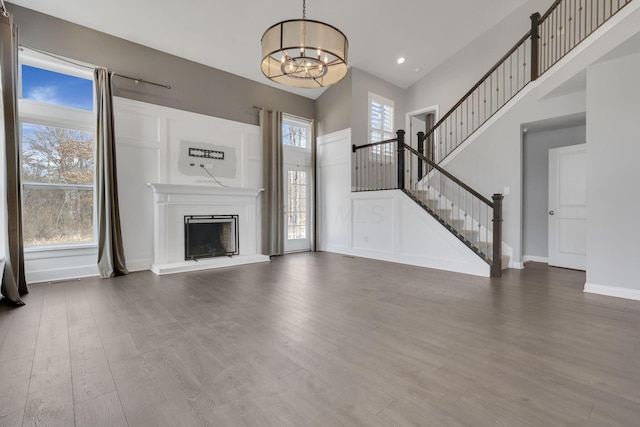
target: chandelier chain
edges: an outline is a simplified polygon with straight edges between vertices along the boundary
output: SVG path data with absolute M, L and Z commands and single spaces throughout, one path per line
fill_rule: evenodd
M 303 0 L 303 20 L 306 19 L 306 0 Z

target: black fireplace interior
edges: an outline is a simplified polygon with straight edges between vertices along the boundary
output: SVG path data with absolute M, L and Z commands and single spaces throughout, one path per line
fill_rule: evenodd
M 195 260 L 205 258 L 224 256 L 231 256 L 239 254 L 238 219 L 238 215 L 192 215 L 185 217 L 185 260 Z

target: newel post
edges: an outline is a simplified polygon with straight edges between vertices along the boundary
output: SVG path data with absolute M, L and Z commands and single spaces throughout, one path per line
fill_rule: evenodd
M 405 130 L 397 130 L 397 167 L 398 189 L 405 189 L 405 182 L 404 163 L 405 157 L 404 140 Z
M 423 155 L 426 153 L 424 153 L 424 149 L 425 133 L 421 131 L 417 133 L 418 143 L 418 144 L 417 148 L 419 153 Z M 422 179 L 423 175 L 423 161 L 420 159 L 418 159 L 418 181 Z
M 539 77 L 539 41 L 540 37 L 539 32 L 540 19 L 541 17 L 540 13 L 536 12 L 530 16 L 531 22 L 531 58 L 530 62 L 531 70 L 531 80 L 534 81 Z
M 502 271 L 502 224 L 503 220 L 502 215 L 502 203 L 504 196 L 501 194 L 494 194 L 492 198 L 493 202 L 493 249 L 492 262 L 490 270 L 490 277 L 501 277 Z

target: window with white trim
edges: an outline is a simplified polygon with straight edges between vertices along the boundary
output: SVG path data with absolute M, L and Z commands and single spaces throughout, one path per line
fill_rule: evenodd
M 368 99 L 369 131 L 369 143 L 373 143 L 395 138 L 394 129 L 394 102 L 379 95 L 370 92 Z M 391 143 L 372 147 L 372 153 L 388 155 L 393 155 L 393 148 Z
M 289 115 L 283 114 L 282 123 L 282 142 L 285 146 L 301 148 L 309 150 L 311 149 L 311 122 L 308 120 Z
M 21 54 L 19 69 L 19 92 L 20 150 L 22 181 L 22 211 L 24 246 L 37 247 L 95 243 L 95 119 L 93 73 L 90 69 L 32 54 Z

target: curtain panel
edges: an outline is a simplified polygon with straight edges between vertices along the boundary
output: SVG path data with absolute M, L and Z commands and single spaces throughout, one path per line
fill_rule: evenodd
M 5 171 L 5 187 L 6 202 L 2 204 L 5 211 L 4 233 L 5 237 L 5 261 L 1 289 L 2 295 L 14 305 L 25 305 L 20 296 L 28 293 L 24 268 L 22 226 L 21 203 L 21 184 L 20 180 L 21 172 L 19 156 L 19 132 L 17 116 L 17 86 L 18 64 L 18 29 L 14 23 L 12 14 L 8 13 L 0 14 L 0 72 L 2 80 L 2 100 L 4 125 Z
M 282 112 L 262 109 L 260 113 L 260 121 L 262 144 L 263 166 L 263 184 L 264 188 L 262 208 L 262 254 L 271 256 L 282 255 L 284 251 L 284 189 L 283 166 L 282 135 Z
M 129 273 L 126 266 L 122 240 L 117 187 L 116 152 L 115 144 L 111 74 L 107 69 L 98 66 L 94 73 L 96 92 L 97 123 L 96 132 L 97 151 L 96 155 L 98 236 L 98 269 L 102 278 L 108 278 Z

